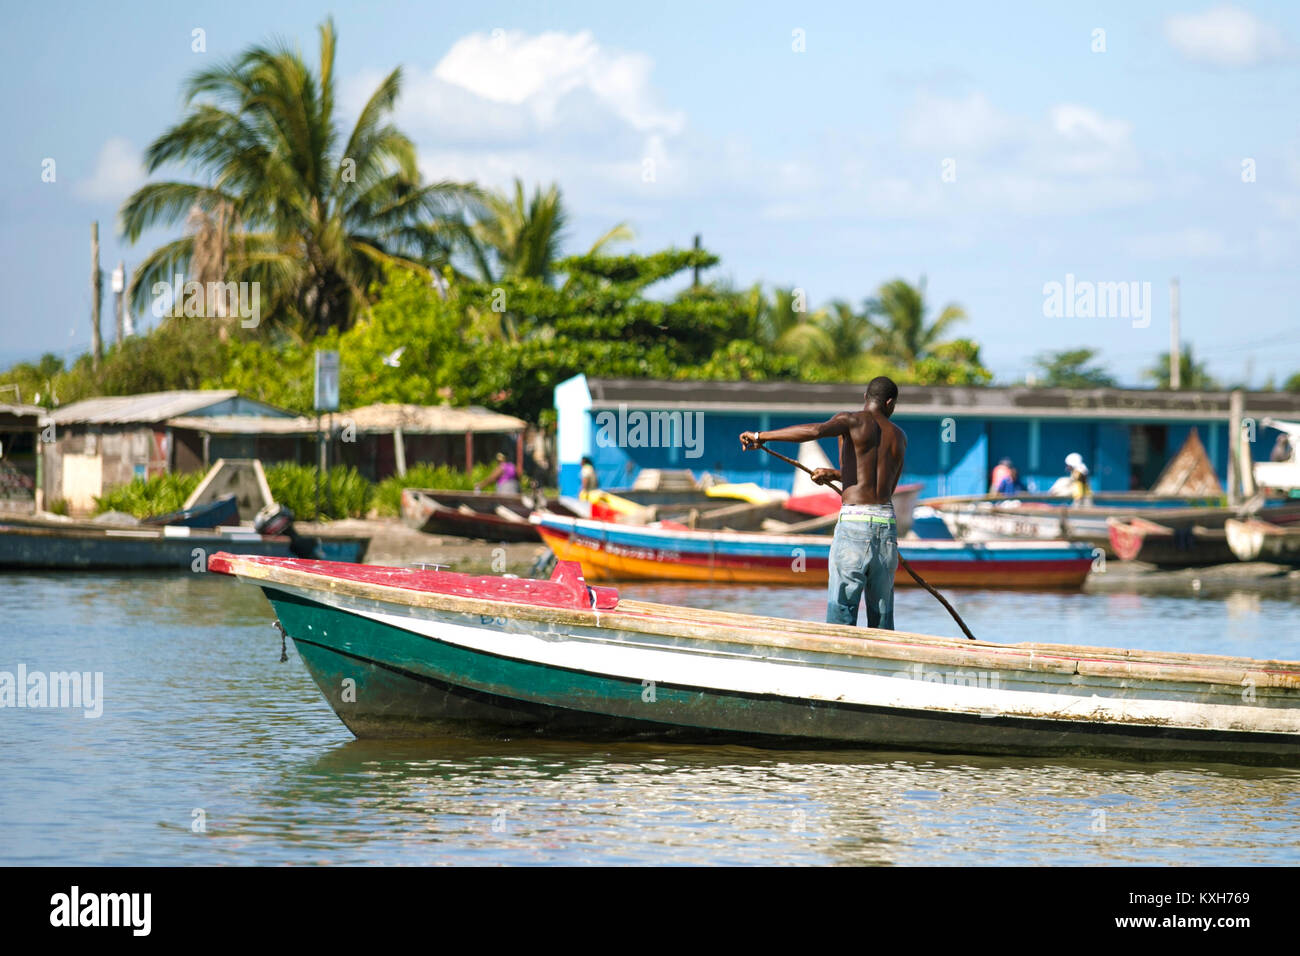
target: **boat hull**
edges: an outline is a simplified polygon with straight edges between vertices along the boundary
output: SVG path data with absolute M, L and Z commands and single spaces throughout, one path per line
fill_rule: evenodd
M 223 551 L 247 555 L 293 557 L 289 537 L 260 535 L 253 532 L 193 532 L 186 528 L 63 528 L 0 524 L 0 570 L 143 570 L 176 569 L 202 570 L 207 556 Z M 369 538 L 320 538 L 321 555 L 325 560 L 356 562 L 363 559 L 369 543 Z
M 534 517 L 543 539 L 561 561 L 579 561 L 586 576 L 595 580 L 677 580 L 722 583 L 767 583 L 814 586 L 827 584 L 831 538 L 824 535 L 788 535 L 640 528 L 540 514 Z M 900 543 L 900 552 L 926 581 L 936 587 L 1075 589 L 1083 586 L 1095 556 L 1091 547 L 1065 542 L 977 542 L 907 541 Z M 895 577 L 896 586 L 912 586 L 916 583 L 900 564 Z
M 932 499 L 921 502 L 937 512 L 954 538 L 961 540 L 990 540 L 1012 538 L 1083 541 L 1105 549 L 1110 556 L 1115 557 L 1109 527 L 1115 521 L 1126 523 L 1139 520 L 1150 520 L 1177 531 L 1189 531 L 1194 527 L 1221 530 L 1226 521 L 1237 516 L 1241 509 L 1205 504 L 1210 499 L 1188 498 L 1161 499 L 1150 496 L 1126 496 L 1115 494 L 1108 499 L 1100 495 L 1093 506 L 1074 506 L 1067 499 L 1025 496 L 1013 500 L 989 497 Z M 1292 503 L 1269 503 L 1259 514 L 1278 524 L 1300 523 L 1300 508 Z
M 409 526 L 429 534 L 502 542 L 518 542 L 541 541 L 537 531 L 528 521 L 528 514 L 537 506 L 533 498 L 524 495 L 494 494 L 414 489 L 405 489 L 402 494 L 401 509 L 403 520 Z M 564 513 L 568 510 L 558 503 L 552 503 L 547 506 Z
M 358 737 L 429 737 L 449 734 L 730 741 L 772 746 L 862 747 L 962 753 L 1185 759 L 1292 765 L 1300 763 L 1300 686 L 1293 664 L 1282 678 L 1267 678 L 1234 658 L 1213 674 L 1187 656 L 1171 655 L 1187 676 L 1156 678 L 1121 660 L 1126 653 L 1091 649 L 1095 661 L 1044 645 L 971 645 L 952 642 L 918 651 L 926 637 L 627 602 L 607 612 L 554 611 L 435 598 L 423 603 L 387 600 L 365 586 L 314 587 L 255 575 L 317 685 L 345 725 Z

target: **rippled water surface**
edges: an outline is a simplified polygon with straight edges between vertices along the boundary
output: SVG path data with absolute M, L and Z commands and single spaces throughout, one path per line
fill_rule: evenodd
M 284 664 L 269 607 L 258 590 L 215 576 L 6 575 L 0 579 L 0 670 L 103 671 L 105 702 L 98 720 L 72 710 L 0 709 L 4 757 L 0 793 L 0 863 L 135 864 L 446 864 L 633 863 L 768 864 L 1300 863 L 1300 772 L 1236 767 L 940 756 L 912 753 L 767 751 L 744 748 L 451 740 L 398 743 L 355 741 L 330 711 L 291 649 Z M 1044 640 L 1300 659 L 1299 606 L 1293 598 L 1229 590 L 1218 594 L 1021 594 L 958 591 L 951 595 L 977 636 L 998 641 Z M 825 611 L 820 590 L 659 585 L 621 588 L 626 597 L 816 619 Z M 897 600 L 900 629 L 956 634 L 944 610 L 923 592 L 901 591 Z

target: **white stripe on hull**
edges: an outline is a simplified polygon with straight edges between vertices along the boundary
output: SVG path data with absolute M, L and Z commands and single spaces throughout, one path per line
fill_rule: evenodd
M 736 651 L 734 646 L 603 627 L 572 627 L 556 633 L 525 620 L 497 618 L 481 624 L 466 623 L 479 615 L 391 605 L 275 583 L 274 588 L 390 626 L 472 650 L 562 668 L 630 680 L 805 700 L 818 700 L 896 709 L 997 717 L 1034 718 L 1168 728 L 1300 735 L 1300 709 L 1245 702 L 1243 693 L 1227 686 L 1212 694 L 1220 700 L 1243 696 L 1243 702 L 1230 704 L 1144 697 L 1117 698 L 1078 693 L 1069 676 L 1012 669 L 979 672 L 878 658 L 861 658 L 756 645 L 754 655 Z M 1137 693 L 1122 680 L 1109 681 L 1093 678 L 1093 686 L 1111 691 Z M 1197 688 L 1187 693 L 1207 696 L 1208 684 L 1147 682 L 1167 688 Z M 977 686 L 923 679 L 926 673 L 949 677 L 966 674 Z M 347 642 L 336 637 L 328 643 L 347 649 Z M 1029 690 L 1009 689 L 1013 684 L 1038 686 Z M 867 673 L 867 667 L 891 673 Z

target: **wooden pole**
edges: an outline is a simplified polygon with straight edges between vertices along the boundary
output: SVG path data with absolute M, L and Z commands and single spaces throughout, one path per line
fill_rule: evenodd
M 99 265 L 99 238 L 98 221 L 91 223 L 91 263 L 92 267 L 91 282 L 92 299 L 91 308 L 92 338 L 92 369 L 98 371 L 103 358 L 103 346 L 101 328 L 101 311 L 103 284 L 103 277 Z
M 698 287 L 700 283 L 700 266 L 696 263 L 693 269 L 693 286 Z M 693 244 L 694 251 L 698 253 L 701 249 L 702 236 L 699 234 L 695 234 Z
M 1228 502 L 1230 506 L 1236 506 L 1241 502 L 1239 456 L 1241 443 L 1240 439 L 1244 402 L 1243 390 L 1235 389 L 1230 394 L 1227 482 Z
M 1170 341 L 1169 364 L 1169 386 L 1171 390 L 1179 390 L 1181 386 L 1181 354 L 1179 324 L 1180 320 L 1180 291 L 1178 278 L 1174 277 L 1171 281 L 1170 288 Z
M 115 296 L 115 344 L 120 348 L 124 339 L 124 328 L 125 272 L 124 261 L 120 260 L 118 266 L 113 275 L 113 288 Z
M 465 434 L 465 469 L 466 475 L 469 475 L 473 467 L 473 434 L 472 430 L 467 430 Z
M 393 435 L 395 462 L 396 471 L 399 476 L 406 476 L 407 467 L 404 444 L 404 435 L 401 427 L 399 426 L 394 429 Z

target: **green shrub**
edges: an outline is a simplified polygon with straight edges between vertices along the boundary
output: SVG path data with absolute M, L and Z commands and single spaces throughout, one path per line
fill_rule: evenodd
M 475 482 L 484 480 L 495 467 L 494 461 L 476 464 L 470 473 L 445 465 L 434 466 L 427 463 L 419 463 L 409 468 L 404 476 L 393 475 L 378 484 L 375 489 L 374 506 L 380 516 L 397 516 L 400 512 L 401 491 L 406 488 L 420 488 L 467 491 L 472 490 Z
M 181 509 L 185 501 L 198 485 L 203 476 L 201 472 L 184 474 L 164 474 L 145 479 L 138 478 L 127 484 L 111 489 L 104 495 L 96 498 L 94 512 L 98 514 L 108 511 L 124 512 L 141 519 L 167 513 Z
M 285 463 L 269 466 L 265 471 L 272 498 L 277 502 L 290 508 L 297 519 L 308 521 L 365 516 L 375 489 L 354 467 L 338 465 L 329 469 L 321 486 L 320 494 L 321 510 L 318 515 L 316 508 L 316 485 L 317 467 Z

